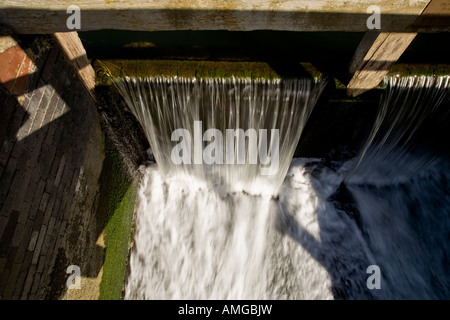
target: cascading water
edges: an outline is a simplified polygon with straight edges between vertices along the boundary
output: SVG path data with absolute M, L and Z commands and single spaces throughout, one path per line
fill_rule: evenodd
M 443 137 L 447 137 L 450 116 L 448 95 L 449 85 L 449 77 L 419 77 L 392 77 L 385 80 L 387 87 L 386 92 L 382 97 L 376 121 L 365 145 L 362 149 L 353 170 L 348 175 L 346 180 L 355 183 L 358 177 L 364 178 L 366 183 L 370 178 L 373 184 L 378 184 L 400 182 L 404 179 L 408 179 L 428 166 L 432 166 L 432 162 L 437 161 L 448 156 L 448 148 L 442 148 L 439 143 Z
M 345 184 L 352 195 L 358 212 L 358 222 L 365 241 L 377 264 L 381 268 L 385 284 L 380 293 L 381 297 L 401 299 L 450 299 L 450 209 L 449 166 L 450 152 L 448 141 L 450 134 L 450 77 L 423 77 L 386 78 L 387 90 L 381 100 L 379 113 L 373 129 L 353 168 L 346 177 Z
M 303 299 L 450 298 L 449 244 L 450 229 L 448 179 L 448 150 L 420 135 L 426 132 L 428 137 L 441 136 L 448 126 L 449 85 L 448 77 L 434 78 L 419 78 L 387 79 L 386 93 L 381 102 L 379 116 L 366 145 L 357 158 L 346 162 L 320 159 L 291 159 L 299 137 L 324 84 L 301 80 L 288 81 L 157 79 L 117 79 L 116 85 L 144 129 L 151 145 L 157 164 L 142 168 L 144 174 L 139 194 L 134 243 L 130 258 L 130 269 L 125 292 L 125 299 Z M 243 156 L 247 164 L 237 164 L 240 152 L 235 146 L 234 164 L 173 164 L 171 154 L 177 142 L 170 138 L 175 129 L 184 128 L 194 136 L 196 119 L 202 121 L 202 130 L 216 128 L 225 133 L 227 129 L 279 129 L 279 161 L 278 174 L 261 176 L 262 163 L 248 164 L 251 155 L 248 147 Z M 381 273 L 381 289 L 369 289 L 367 268 L 371 265 L 379 266 Z M 259 139 L 255 150 L 270 149 L 271 134 L 265 147 Z M 196 149 L 195 142 L 189 141 L 183 151 Z M 214 157 L 220 148 L 227 154 L 225 144 L 216 146 Z M 184 160 L 194 163 L 194 154 Z M 206 150 L 207 144 L 203 141 L 200 149 Z
M 116 82 L 117 87 L 142 126 L 149 141 L 157 163 L 163 174 L 179 176 L 183 174 L 214 184 L 225 184 L 228 191 L 240 191 L 244 190 L 254 193 L 276 194 L 283 181 L 304 126 L 325 83 L 321 81 L 316 84 L 309 80 L 286 80 L 216 79 L 162 78 L 119 78 Z M 177 163 L 173 156 L 182 158 L 184 166 Z M 181 140 L 176 150 L 174 140 Z

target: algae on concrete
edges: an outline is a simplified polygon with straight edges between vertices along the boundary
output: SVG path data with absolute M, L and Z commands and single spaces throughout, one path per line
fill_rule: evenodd
M 100 180 L 100 194 L 98 214 L 106 217 L 106 223 L 104 231 L 105 257 L 103 268 L 103 274 L 100 286 L 100 300 L 115 300 L 122 299 L 129 251 L 132 239 L 132 224 L 136 197 L 137 183 L 127 176 L 120 159 L 111 141 L 107 138 L 105 143 L 106 147 L 106 156 Z

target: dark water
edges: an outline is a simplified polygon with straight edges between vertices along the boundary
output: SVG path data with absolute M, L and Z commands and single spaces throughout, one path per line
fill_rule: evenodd
M 353 209 L 346 212 L 352 212 L 366 244 L 382 272 L 384 285 L 376 297 L 395 299 L 448 299 L 450 295 L 450 215 L 449 160 L 450 94 L 448 77 L 388 78 L 386 92 L 381 99 L 379 113 L 371 135 L 352 168 L 346 176 L 345 183 L 341 189 L 347 188 L 347 200 L 351 200 Z

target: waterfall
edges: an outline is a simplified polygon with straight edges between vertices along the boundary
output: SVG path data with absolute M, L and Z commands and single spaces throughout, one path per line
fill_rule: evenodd
M 381 97 L 378 114 L 375 123 L 369 136 L 359 155 L 353 170 L 347 177 L 347 181 L 356 183 L 356 179 L 364 178 L 366 183 L 369 178 L 373 184 L 378 184 L 399 182 L 408 178 L 435 162 L 448 155 L 448 148 L 442 148 L 442 137 L 448 137 L 448 124 L 450 123 L 449 96 L 450 77 L 411 76 L 409 77 L 390 77 L 385 79 L 386 91 Z
M 138 196 L 134 242 L 130 257 L 130 271 L 125 290 L 125 299 L 422 299 L 450 298 L 449 242 L 450 228 L 449 160 L 445 133 L 449 127 L 449 77 L 386 78 L 386 90 L 380 101 L 380 109 L 372 131 L 357 157 L 348 161 L 333 159 L 292 159 L 296 145 L 310 113 L 324 85 L 307 80 L 193 79 L 161 78 L 125 78 L 117 80 L 116 85 L 144 129 L 156 159 L 156 164 L 140 168 L 144 173 Z M 251 149 L 249 134 L 243 151 L 236 147 L 240 141 L 237 133 L 230 164 L 211 163 L 211 159 L 226 158 L 226 137 L 223 144 L 214 144 L 216 150 L 196 165 L 195 149 L 206 151 L 221 135 L 206 135 L 200 146 L 194 140 L 195 131 L 238 129 L 267 133 L 266 145 L 260 140 Z M 261 175 L 261 170 L 267 167 L 267 161 L 249 163 L 253 152 L 267 151 L 266 160 L 274 156 L 272 128 L 279 130 L 279 167 L 275 175 Z M 378 266 L 381 288 L 368 287 L 369 266 Z M 192 137 L 182 140 L 172 138 L 173 131 L 184 128 Z M 184 159 L 182 164 L 174 164 L 174 149 L 176 159 Z
M 371 133 L 355 162 L 345 179 L 345 186 L 351 193 L 357 214 L 358 223 L 364 239 L 377 264 L 383 272 L 385 286 L 380 293 L 380 297 L 400 299 L 448 299 L 450 295 L 450 245 L 448 240 L 450 235 L 450 197 L 449 188 L 450 170 L 448 137 L 450 133 L 450 76 L 434 77 L 415 77 L 390 77 L 385 79 L 386 89 L 381 98 L 379 112 Z
M 178 77 L 134 78 L 118 78 L 115 83 L 127 104 L 142 126 L 149 142 L 159 168 L 165 176 L 185 174 L 203 181 L 216 182 L 227 186 L 230 191 L 246 191 L 252 193 L 267 193 L 276 195 L 283 181 L 303 129 L 321 92 L 325 85 L 325 81 L 316 82 L 306 79 L 280 80 L 259 80 L 244 78 L 215 79 L 177 78 Z M 173 137 L 180 132 L 185 133 L 180 144 L 188 155 L 183 154 L 184 164 L 176 163 L 173 158 L 174 153 L 179 156 Z

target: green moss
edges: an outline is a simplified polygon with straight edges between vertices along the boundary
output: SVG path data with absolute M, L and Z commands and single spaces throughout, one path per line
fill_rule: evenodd
M 233 76 L 238 77 L 261 78 L 274 79 L 283 77 L 267 62 L 231 61 L 208 61 L 186 60 L 140 60 L 136 59 L 132 60 L 110 59 L 111 60 L 94 61 L 93 65 L 96 71 L 98 84 L 110 84 L 110 78 L 107 76 L 104 68 L 106 68 L 112 76 L 162 76 L 197 77 L 205 77 L 214 78 L 219 77 L 224 78 Z M 309 63 L 297 63 L 295 67 L 314 78 L 319 78 L 323 75 Z
M 299 62 L 300 66 L 315 79 L 320 79 L 324 77 L 323 73 L 318 70 L 312 63 L 306 62 Z
M 432 75 L 436 76 L 449 75 L 450 73 L 450 64 L 417 64 L 395 63 L 389 71 L 388 76 L 401 75 L 399 76 L 427 75 L 432 76 Z
M 132 221 L 136 196 L 136 184 L 127 177 L 120 160 L 111 142 L 106 138 L 106 156 L 102 172 L 100 186 L 100 193 L 99 214 L 104 215 L 106 219 L 105 236 L 104 240 L 106 248 L 102 279 L 100 286 L 100 300 L 114 300 L 121 299 L 123 290 L 126 271 L 127 261 L 131 238 Z

